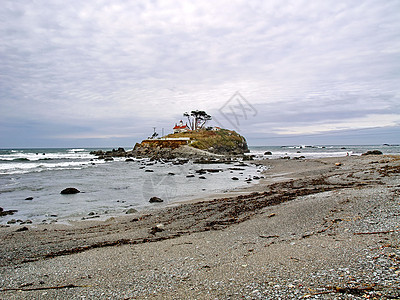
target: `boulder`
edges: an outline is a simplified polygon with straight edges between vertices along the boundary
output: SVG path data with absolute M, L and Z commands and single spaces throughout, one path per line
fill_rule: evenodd
M 77 189 L 72 187 L 73 188 L 69 187 L 71 188 L 67 188 L 61 191 L 61 194 L 74 194 L 79 193 L 81 192 Z
M 17 232 L 20 232 L 29 230 L 29 228 L 24 226 L 24 227 L 19 228 L 15 231 Z
M 127 214 L 131 214 L 139 212 L 136 210 L 137 209 L 131 208 L 127 210 L 126 213 Z
M 90 154 L 98 156 L 100 156 L 104 155 L 104 152 L 101 150 L 97 150 L 99 151 L 91 151 Z
M 264 152 L 264 155 L 272 155 L 272 152 L 268 151 Z
M 26 198 L 24 199 L 26 200 L 33 200 L 33 197 L 28 197 Z
M 9 211 L 2 209 L 4 208 L 0 207 L 0 218 L 1 216 L 12 215 L 18 211 L 16 210 L 7 210 Z
M 238 180 L 240 179 L 236 177 L 232 177 L 232 180 Z
M 371 150 L 373 151 L 368 151 L 362 154 L 363 155 L 382 155 L 383 153 L 381 151 L 377 150 Z
M 151 203 L 159 203 L 164 201 L 160 198 L 158 197 L 151 197 L 149 201 Z

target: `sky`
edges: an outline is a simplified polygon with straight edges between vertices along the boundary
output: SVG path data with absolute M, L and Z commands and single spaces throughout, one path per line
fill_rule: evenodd
M 233 129 L 246 137 L 249 145 L 332 144 L 400 144 L 400 0 L 372 1 L 351 0 L 241 1 L 211 1 L 51 0 L 3 0 L 0 11 L 0 148 L 63 147 L 130 147 L 153 133 L 153 126 L 159 134 L 172 132 L 172 128 L 185 111 L 204 110 L 214 118 L 208 125 Z

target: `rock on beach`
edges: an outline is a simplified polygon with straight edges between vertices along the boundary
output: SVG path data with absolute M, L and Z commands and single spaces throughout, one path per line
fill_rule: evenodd
M 383 153 L 381 151 L 377 150 L 371 150 L 369 151 L 368 151 L 362 154 L 363 156 L 368 155 L 382 155 Z
M 158 197 L 151 197 L 149 201 L 151 203 L 160 203 L 164 201 L 160 198 Z

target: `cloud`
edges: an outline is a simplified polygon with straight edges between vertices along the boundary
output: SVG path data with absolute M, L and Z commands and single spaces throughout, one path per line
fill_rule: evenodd
M 132 129 L 168 125 L 175 122 L 185 110 L 203 109 L 215 114 L 238 89 L 259 112 L 258 117 L 249 120 L 243 127 L 244 133 L 253 134 L 267 123 L 273 134 L 281 134 L 286 131 L 295 131 L 302 126 L 320 126 L 335 129 L 336 123 L 357 124 L 357 120 L 376 114 L 399 114 L 400 22 L 396 13 L 400 8 L 399 2 L 370 0 L 357 2 L 339 1 L 219 1 L 195 3 L 175 1 L 70 1 L 4 1 L 0 9 L 0 65 L 0 117 L 10 124 L 32 121 L 50 125 L 59 122 L 65 125 L 66 136 L 76 123 L 88 130 L 80 136 L 99 136 L 99 131 L 120 130 L 130 127 L 133 139 L 145 129 Z M 374 126 L 386 126 L 385 120 L 373 121 Z M 300 123 L 307 121 L 310 125 Z
M 316 123 L 311 125 L 295 126 L 287 127 L 275 128 L 275 132 L 279 134 L 288 135 L 299 135 L 318 134 L 328 132 L 343 130 L 352 130 L 373 128 L 380 127 L 392 127 L 400 125 L 400 116 L 392 114 L 383 114 L 381 115 L 368 115 L 364 117 L 358 118 L 347 119 L 346 121 L 338 121 L 334 123 L 326 124 L 320 124 Z

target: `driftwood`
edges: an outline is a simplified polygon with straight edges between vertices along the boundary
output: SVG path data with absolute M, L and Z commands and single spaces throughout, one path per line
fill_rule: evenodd
M 368 232 L 359 232 L 353 234 L 355 235 L 365 235 L 380 234 L 386 234 L 398 231 L 400 230 L 387 230 L 389 231 L 384 231 Z
M 335 287 L 327 286 L 329 287 L 325 287 L 325 288 L 330 290 L 318 292 L 304 295 L 302 298 L 307 298 L 312 296 L 325 294 L 336 293 L 345 294 L 358 295 L 362 295 L 370 291 L 374 291 L 374 289 L 372 286 L 362 287 Z
M 1 289 L 0 292 L 15 291 L 32 291 L 49 290 L 62 289 L 71 288 L 88 287 L 86 286 L 79 286 L 77 285 L 72 284 L 68 285 L 56 286 L 45 287 L 27 288 L 22 287 L 18 288 L 9 288 Z

